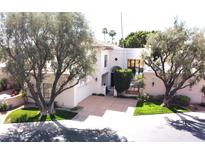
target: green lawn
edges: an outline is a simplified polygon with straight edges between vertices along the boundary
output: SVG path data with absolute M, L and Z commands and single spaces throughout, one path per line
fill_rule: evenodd
M 169 113 L 182 112 L 186 112 L 189 110 L 182 108 L 174 106 L 176 107 L 173 107 L 169 108 L 160 106 L 159 103 L 147 102 L 147 101 L 143 103 L 138 103 L 136 108 L 134 112 L 134 114 L 135 116 L 140 115 L 145 115 L 160 114 Z
M 78 113 L 76 113 L 63 110 L 57 110 L 56 113 L 55 117 L 46 116 L 42 117 L 41 118 L 39 114 L 39 110 L 35 108 L 29 108 L 25 109 L 19 109 L 12 112 L 7 116 L 4 122 L 5 123 L 14 123 L 29 122 L 46 121 L 56 120 L 71 119 Z

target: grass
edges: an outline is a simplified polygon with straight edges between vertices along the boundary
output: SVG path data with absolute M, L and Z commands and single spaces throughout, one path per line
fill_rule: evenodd
M 26 108 L 24 109 L 19 109 L 12 112 L 7 116 L 4 122 L 5 123 L 14 123 L 29 122 L 46 121 L 56 120 L 71 119 L 77 114 L 69 111 L 61 110 L 56 110 L 56 115 L 54 116 L 40 116 L 39 114 L 39 110 L 35 108 Z
M 174 106 L 169 108 L 160 106 L 160 103 L 157 103 L 145 101 L 144 103 L 138 103 L 136 108 L 134 112 L 134 114 L 135 116 L 140 115 L 145 115 L 160 114 L 171 113 L 182 112 L 186 112 L 189 110 L 180 107 Z

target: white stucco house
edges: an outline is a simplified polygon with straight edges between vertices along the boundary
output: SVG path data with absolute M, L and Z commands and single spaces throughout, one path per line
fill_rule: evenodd
M 127 49 L 121 48 L 117 46 L 112 45 L 99 42 L 95 46 L 99 49 L 96 54 L 97 60 L 95 67 L 94 65 L 95 70 L 92 75 L 88 77 L 86 81 L 83 81 L 74 87 L 64 92 L 57 97 L 56 101 L 60 106 L 69 108 L 77 106 L 82 100 L 93 94 L 102 94 L 106 95 L 106 88 L 113 87 L 113 72 L 115 68 L 127 68 L 129 67 L 128 60 L 130 64 L 132 60 L 137 65 L 140 61 L 141 54 L 143 50 L 143 48 L 131 49 Z
M 93 94 L 102 94 L 106 95 L 106 87 L 108 88 L 113 87 L 113 76 L 115 68 L 129 68 L 132 66 L 139 69 L 143 69 L 145 87 L 144 87 L 143 91 L 151 95 L 161 95 L 165 93 L 165 88 L 161 80 L 155 76 L 154 72 L 148 67 L 144 66 L 143 61 L 141 57 L 142 52 L 144 52 L 145 48 L 122 48 L 114 45 L 106 44 L 99 41 L 95 46 L 99 49 L 96 54 L 97 60 L 95 67 L 94 65 L 95 70 L 92 75 L 88 76 L 86 80 L 82 81 L 74 87 L 60 94 L 56 99 L 57 104 L 62 107 L 72 108 L 76 106 L 83 100 L 89 96 Z M 200 82 L 191 87 L 186 88 L 178 91 L 177 94 L 185 95 L 190 97 L 192 103 L 200 103 L 205 101 L 205 97 L 201 91 L 201 88 L 205 85 L 205 81 L 201 80 Z M 49 93 L 49 88 L 47 88 L 45 82 L 45 93 Z
M 93 94 L 102 94 L 106 95 L 106 87 L 108 88 L 113 87 L 113 80 L 114 70 L 117 68 L 130 68 L 134 67 L 139 70 L 143 70 L 145 87 L 144 87 L 143 91 L 151 95 L 161 95 L 165 93 L 165 88 L 161 80 L 155 76 L 154 72 L 148 67 L 144 66 L 143 61 L 141 57 L 142 52 L 144 52 L 145 48 L 123 48 L 113 45 L 98 42 L 95 46 L 99 49 L 96 54 L 97 61 L 94 67 L 94 71 L 92 75 L 88 76 L 87 79 L 82 81 L 77 85 L 70 89 L 65 91 L 58 96 L 55 101 L 56 101 L 58 106 L 69 108 L 72 108 L 76 106 L 83 100 L 89 96 Z M 200 82 L 191 87 L 188 87 L 177 92 L 177 94 L 185 95 L 190 97 L 192 103 L 198 103 L 205 102 L 205 97 L 201 91 L 202 88 L 205 84 L 205 80 L 202 79 Z M 43 91 L 44 97 L 49 96 L 50 90 L 49 85 L 51 85 L 51 80 L 45 80 L 43 84 Z

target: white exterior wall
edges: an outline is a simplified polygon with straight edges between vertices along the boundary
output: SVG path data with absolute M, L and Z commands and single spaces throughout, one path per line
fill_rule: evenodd
M 110 50 L 109 69 L 108 80 L 109 87 L 111 84 L 111 72 L 113 67 L 118 66 L 122 68 L 127 68 L 127 65 L 128 59 L 141 59 L 141 55 L 144 49 L 145 48 L 126 48 L 114 47 L 114 49 L 112 50 Z M 115 58 L 117 58 L 117 61 L 115 61 Z
M 180 90 L 176 92 L 178 93 L 177 94 L 183 95 L 187 96 L 191 98 L 191 103 L 201 103 L 203 98 L 203 94 L 202 94 L 201 90 L 204 84 L 204 80 L 202 79 L 200 82 L 192 86 L 192 88 L 188 87 Z
M 144 75 L 144 81 L 145 85 L 144 92 L 149 94 L 152 95 L 163 95 L 165 92 L 165 88 L 163 83 L 160 79 L 155 76 L 154 72 L 145 72 Z M 194 85 L 193 85 L 191 89 L 189 88 L 191 87 L 187 87 L 178 91 L 177 92 L 178 95 L 183 95 L 187 96 L 191 98 L 191 103 L 200 103 L 204 100 L 203 96 L 204 97 L 201 91 L 201 89 L 205 83 L 203 79 L 201 81 Z M 154 81 L 154 86 L 152 86 L 152 82 Z
M 105 94 L 105 86 L 102 85 L 102 75 L 109 72 L 109 52 L 111 51 L 105 50 L 100 50 L 96 53 L 97 61 L 94 67 L 95 68 L 95 72 L 90 76 L 88 77 L 86 81 L 80 81 L 80 83 L 71 89 L 67 90 L 58 96 L 56 100 L 60 106 L 65 107 L 71 108 L 76 106 L 83 100 L 94 93 L 101 94 Z M 108 56 L 107 63 L 107 67 L 104 67 L 104 55 L 106 55 Z M 97 82 L 96 80 L 97 77 Z
M 144 75 L 144 81 L 145 85 L 144 92 L 149 94 L 152 95 L 161 95 L 165 93 L 165 88 L 163 82 L 158 78 L 157 78 L 153 72 L 145 72 Z M 154 86 L 152 86 L 152 82 L 154 82 Z
M 109 71 L 111 71 L 111 70 L 114 66 L 118 66 L 122 68 L 123 68 L 127 67 L 125 65 L 126 61 L 125 63 L 125 58 L 126 54 L 125 56 L 123 49 L 113 49 L 115 50 L 111 50 L 110 53 L 110 59 L 109 63 L 110 69 Z M 119 60 L 115 61 L 115 59 L 116 58 Z
M 70 108 L 75 107 L 75 94 L 74 89 L 76 88 L 72 88 L 70 89 L 69 89 L 65 91 L 59 95 L 58 94 L 57 98 L 54 100 L 57 101 L 57 105 L 63 107 Z
M 83 84 L 81 84 L 77 85 L 74 89 L 74 95 L 75 93 L 74 100 L 74 106 L 76 106 L 83 100 L 89 96 L 92 95 L 92 94 L 94 90 L 94 86 L 95 82 L 93 79 Z
M 109 70 L 109 57 L 110 59 L 109 55 L 109 51 L 107 50 L 103 50 L 99 53 L 101 53 L 99 59 L 100 57 L 100 72 L 96 72 L 100 74 L 98 75 L 101 75 L 107 73 Z M 104 67 L 104 56 L 107 55 L 108 56 L 107 61 L 107 67 Z

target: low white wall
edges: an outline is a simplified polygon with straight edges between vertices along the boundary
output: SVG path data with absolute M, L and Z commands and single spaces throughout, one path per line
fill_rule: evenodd
M 72 89 L 69 89 L 65 91 L 58 96 L 56 96 L 58 97 L 54 100 L 57 101 L 57 105 L 61 107 L 63 107 L 70 108 L 75 107 L 75 91 L 74 93 L 75 88 L 70 88 Z
M 19 106 L 25 103 L 24 96 L 23 98 L 21 94 L 18 95 L 14 96 L 10 98 L 7 98 L 5 101 L 7 102 L 8 106 L 12 108 L 15 107 Z
M 74 90 L 75 92 L 74 101 L 75 99 L 74 103 L 74 106 L 76 106 L 83 100 L 94 93 L 94 86 L 95 82 L 96 81 L 93 80 L 89 81 L 85 83 L 80 85 L 80 84 L 76 86 Z

